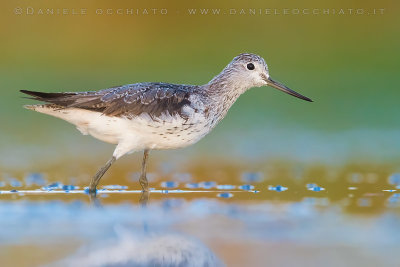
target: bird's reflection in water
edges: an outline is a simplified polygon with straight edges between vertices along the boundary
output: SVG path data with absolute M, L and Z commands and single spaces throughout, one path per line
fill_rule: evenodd
M 145 191 L 143 192 L 142 192 L 139 200 L 139 204 L 143 207 L 146 207 L 149 199 L 150 193 L 151 192 Z M 100 200 L 97 196 L 96 194 L 87 194 L 89 195 L 89 199 L 92 206 L 100 208 L 101 207 L 102 207 L 101 201 Z
M 143 218 L 143 223 L 141 229 L 132 229 L 128 227 L 119 225 L 115 226 L 116 237 L 108 240 L 101 240 L 93 244 L 82 247 L 78 252 L 50 266 L 64 266 L 106 267 L 149 266 L 188 267 L 192 266 L 197 267 L 225 266 L 221 260 L 206 246 L 200 241 L 192 237 L 183 234 L 166 231 L 153 231 L 149 228 L 145 218 Z M 143 209 L 147 209 L 147 204 L 149 197 L 149 193 L 143 193 L 140 199 L 140 203 Z M 91 201 L 95 207 L 101 207 L 100 199 L 91 195 Z
M 146 207 L 149 199 L 149 194 L 151 194 L 147 191 L 143 191 L 140 198 L 139 202 L 142 207 Z

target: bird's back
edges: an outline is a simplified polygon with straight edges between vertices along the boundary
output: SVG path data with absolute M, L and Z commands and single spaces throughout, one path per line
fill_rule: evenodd
M 104 113 L 104 115 L 120 117 L 122 116 L 129 117 L 138 116 L 145 113 L 152 117 L 159 117 L 164 113 L 171 115 L 181 114 L 183 106 L 191 104 L 189 99 L 190 95 L 195 92 L 198 86 L 188 85 L 180 85 L 164 83 L 136 83 L 104 89 L 99 91 L 75 92 L 48 93 L 23 90 L 20 91 L 29 95 L 36 100 L 42 101 L 56 105 L 62 108 L 76 108 Z

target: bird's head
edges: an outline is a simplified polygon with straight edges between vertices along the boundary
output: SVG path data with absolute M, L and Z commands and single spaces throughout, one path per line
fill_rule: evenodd
M 272 79 L 269 74 L 268 66 L 263 58 L 255 54 L 244 53 L 235 57 L 232 61 L 224 70 L 221 74 L 235 80 L 234 82 L 242 88 L 246 90 L 252 87 L 270 86 L 284 92 L 296 97 L 307 101 L 312 102 L 312 100 L 290 89 L 284 85 Z

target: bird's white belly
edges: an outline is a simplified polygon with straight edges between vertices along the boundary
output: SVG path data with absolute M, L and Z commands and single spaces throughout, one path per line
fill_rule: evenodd
M 186 120 L 178 115 L 172 116 L 165 115 L 160 118 L 152 119 L 146 114 L 132 118 L 118 117 L 110 117 L 97 112 L 74 108 L 60 109 L 52 109 L 45 106 L 38 105 L 31 108 L 37 111 L 48 114 L 65 120 L 75 125 L 80 132 L 85 135 L 89 134 L 102 141 L 118 145 L 122 147 L 125 153 L 145 149 L 170 149 L 186 147 L 196 142 L 206 135 L 210 130 L 206 125 L 206 120 L 203 115 L 197 113 L 192 115 Z

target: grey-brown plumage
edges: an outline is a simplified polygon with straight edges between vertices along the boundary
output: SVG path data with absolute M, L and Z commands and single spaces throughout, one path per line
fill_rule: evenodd
M 189 97 L 191 93 L 194 93 L 198 86 L 188 85 L 180 85 L 164 83 L 138 83 L 114 87 L 98 91 L 76 92 L 47 93 L 24 90 L 20 91 L 24 93 L 33 96 L 33 99 L 43 101 L 54 104 L 64 108 L 77 108 L 101 112 L 106 115 L 111 116 L 121 116 L 134 117 L 146 113 L 153 117 L 159 117 L 163 113 L 170 115 L 180 114 L 182 116 L 181 110 L 184 105 L 190 105 Z
M 257 55 L 245 53 L 237 56 L 216 76 L 209 83 L 202 85 L 181 85 L 165 83 L 138 83 L 114 87 L 98 91 L 58 93 L 48 93 L 20 90 L 34 99 L 50 103 L 43 105 L 32 105 L 27 108 L 61 118 L 75 125 L 84 134 L 88 134 L 106 142 L 117 144 L 113 156 L 107 163 L 93 178 L 90 185 L 90 192 L 95 193 L 97 184 L 102 176 L 117 158 L 134 151 L 144 150 L 144 157 L 140 182 L 144 191 L 148 191 L 148 185 L 145 173 L 148 153 L 150 149 L 168 149 L 185 147 L 196 142 L 209 133 L 226 114 L 238 97 L 252 87 L 258 87 L 267 85 L 304 100 L 312 102 L 312 100 L 271 79 L 264 59 Z

